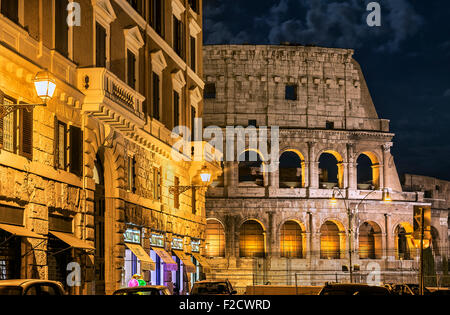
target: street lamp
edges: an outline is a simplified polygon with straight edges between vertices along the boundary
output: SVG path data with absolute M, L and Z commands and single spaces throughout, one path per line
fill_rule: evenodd
M 42 71 L 37 73 L 33 81 L 37 95 L 44 102 L 40 104 L 16 104 L 4 103 L 0 104 L 0 119 L 2 119 L 8 115 L 12 112 L 18 109 L 29 109 L 33 108 L 37 106 L 46 106 L 48 101 L 53 97 L 56 87 L 56 82 L 55 80 L 48 71 Z
M 196 189 L 200 189 L 205 188 L 207 187 L 211 180 L 212 175 L 206 167 L 207 166 L 204 166 L 200 173 L 200 177 L 203 185 L 178 186 L 170 186 L 169 188 L 169 192 L 173 195 L 177 194 L 181 194 L 191 189 L 195 192 Z
M 333 187 L 332 197 L 330 200 L 330 206 L 337 206 L 336 191 L 342 197 L 347 212 L 348 220 L 348 245 L 349 265 L 350 279 L 350 283 L 353 283 L 353 276 L 352 255 L 352 236 L 353 232 L 352 221 L 355 214 L 358 210 L 359 205 L 370 195 L 379 190 L 373 190 L 368 193 L 356 206 L 354 211 L 352 211 L 346 201 L 346 199 L 343 194 L 339 187 Z M 383 189 L 383 202 L 391 202 L 392 200 L 389 193 L 389 189 Z

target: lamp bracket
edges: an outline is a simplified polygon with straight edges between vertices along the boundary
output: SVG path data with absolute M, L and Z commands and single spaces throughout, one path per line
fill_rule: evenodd
M 4 118 L 16 110 L 21 109 L 27 109 L 28 111 L 38 106 L 46 106 L 46 104 L 0 104 L 0 119 L 2 119 Z
M 190 186 L 170 186 L 169 189 L 169 193 L 173 195 L 182 194 L 186 192 L 191 189 L 195 190 L 199 189 L 206 188 L 205 186 L 198 186 L 192 185 Z

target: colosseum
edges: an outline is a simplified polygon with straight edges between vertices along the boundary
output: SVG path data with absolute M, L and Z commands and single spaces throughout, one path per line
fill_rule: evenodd
M 234 160 L 224 154 L 224 173 L 207 192 L 207 213 L 206 250 L 212 269 L 207 278 L 228 278 L 240 293 L 249 285 L 269 284 L 276 285 L 320 285 L 326 281 L 381 282 L 417 282 L 418 259 L 412 236 L 414 206 L 429 206 L 422 192 L 404 192 L 402 188 L 391 151 L 394 134 L 390 132 L 388 120 L 379 118 L 360 66 L 353 57 L 354 50 L 292 45 L 277 46 L 257 45 L 213 45 L 204 47 L 204 65 L 205 93 L 204 126 L 279 127 L 279 138 L 267 140 L 279 142 L 278 169 L 274 172 L 268 172 L 265 166 L 269 158 L 256 149 L 258 159 L 250 161 L 248 149 L 238 153 Z

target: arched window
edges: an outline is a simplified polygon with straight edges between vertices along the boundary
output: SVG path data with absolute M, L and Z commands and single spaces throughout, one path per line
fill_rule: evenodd
M 264 231 L 262 227 L 258 222 L 253 220 L 250 220 L 241 225 L 240 232 L 239 244 L 240 252 L 240 257 L 264 257 L 265 252 L 265 248 Z
M 336 152 L 330 151 L 326 151 L 320 155 L 319 160 L 319 188 L 327 189 L 331 189 L 334 187 L 343 187 L 343 161 L 340 155 Z
M 336 223 L 331 221 L 327 221 L 322 225 L 321 229 L 320 259 L 341 259 L 341 242 L 342 244 L 341 234 L 339 228 Z
M 303 187 L 304 173 L 303 175 L 304 168 L 302 168 L 302 160 L 300 156 L 296 153 L 292 151 L 285 151 L 280 157 L 279 162 L 279 188 L 298 188 Z
M 239 160 L 239 183 L 254 186 L 259 186 L 264 187 L 264 169 L 263 162 L 259 153 L 252 151 L 246 151 L 240 155 Z
M 377 159 L 375 155 L 369 152 L 365 152 L 360 155 L 357 160 L 357 181 L 358 189 L 365 190 L 371 190 L 379 188 L 379 180 L 380 176 L 379 171 L 379 164 Z
M 359 259 L 377 259 L 381 258 L 381 230 L 377 224 L 372 222 L 364 222 L 359 229 L 359 238 L 358 236 L 359 244 Z
M 283 224 L 280 233 L 280 241 L 281 257 L 294 258 L 303 258 L 303 241 L 302 230 L 300 226 L 297 222 L 293 221 L 288 221 Z
M 225 233 L 224 229 L 222 225 L 219 221 L 215 220 L 207 220 L 206 235 L 206 257 L 225 257 Z
M 402 260 L 410 260 L 411 256 L 410 245 L 408 240 L 411 236 L 411 232 L 407 231 L 404 226 L 400 225 L 399 224 L 396 228 L 395 232 L 396 252 L 397 259 Z

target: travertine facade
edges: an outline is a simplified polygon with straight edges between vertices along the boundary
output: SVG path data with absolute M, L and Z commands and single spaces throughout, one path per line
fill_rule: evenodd
M 53 99 L 44 107 L 35 107 L 26 126 L 21 117 L 17 122 L 20 136 L 26 129 L 32 133 L 12 141 L 15 135 L 9 132 L 9 117 L 2 121 L 3 148 L 0 152 L 0 223 L 24 228 L 37 234 L 40 238 L 14 237 L 14 243 L 2 243 L 0 277 L 43 278 L 65 281 L 65 266 L 48 246 L 53 232 L 62 232 L 75 238 L 87 247 L 94 247 L 95 251 L 76 248 L 66 249 L 68 262 L 77 260 L 81 265 L 81 287 L 66 287 L 72 293 L 111 293 L 130 279 L 124 279 L 125 252 L 124 232 L 131 227 L 140 231 L 143 250 L 150 254 L 150 236 L 153 231 L 163 236 L 166 251 L 171 252 L 171 240 L 175 235 L 183 240 L 185 253 L 191 252 L 191 239 L 200 239 L 203 248 L 205 219 L 204 196 L 198 191 L 195 210 L 191 190 L 180 195 L 178 201 L 168 189 L 174 185 L 198 184 L 201 169 L 206 166 L 216 178 L 221 170 L 217 163 L 173 162 L 171 146 L 177 139 L 171 137 L 171 129 L 178 124 L 192 126 L 191 119 L 202 114 L 202 91 L 201 32 L 202 22 L 201 1 L 176 0 L 168 1 L 79 0 L 80 25 L 67 27 L 67 4 L 73 1 L 51 0 L 17 0 L 0 14 L 0 89 L 3 93 L 1 102 L 11 99 L 15 102 L 39 103 L 32 81 L 37 72 L 47 68 L 56 80 L 57 87 Z M 166 271 L 162 284 L 172 287 L 171 271 Z M 30 143 L 32 154 L 22 154 L 26 140 Z M 149 282 L 149 270 L 141 264 L 144 277 Z M 1 230 L 2 242 L 11 236 L 7 231 Z
M 417 260 L 411 239 L 414 205 L 427 205 L 421 192 L 403 192 L 390 150 L 394 134 L 389 132 L 389 122 L 378 117 L 360 67 L 354 59 L 352 50 L 296 46 L 213 45 L 204 47 L 205 110 L 204 108 L 204 126 L 279 126 L 279 156 L 286 152 L 296 153 L 298 161 L 297 166 L 291 166 L 291 174 L 270 173 L 246 168 L 245 163 L 225 162 L 223 182 L 216 182 L 216 187 L 208 189 L 206 208 L 208 221 L 207 245 L 217 250 L 209 262 L 213 267 L 212 278 L 228 277 L 241 292 L 248 284 L 295 284 L 296 280 L 301 284 L 321 284 L 325 281 L 349 281 L 349 250 L 349 219 L 347 208 L 352 210 L 352 264 L 355 268 L 354 281 L 369 282 L 367 276 L 377 263 L 382 272 L 379 281 L 416 281 Z M 358 159 L 362 154 L 369 159 L 370 184 L 358 181 Z M 321 158 L 325 152 L 335 159 L 336 181 L 327 180 Z M 337 247 L 337 257 L 327 256 L 328 240 Z M 363 246 L 370 246 L 374 252 L 365 258 Z M 244 223 L 252 222 L 253 228 L 246 231 Z M 411 256 L 403 257 L 406 246 Z M 363 231 L 368 227 L 372 229 L 369 236 Z M 292 246 L 300 248 L 292 253 Z M 330 205 L 330 201 L 336 201 L 336 206 Z M 224 237 L 224 243 L 216 235 Z M 400 246 L 399 237 L 405 244 Z M 261 155 L 262 162 L 268 158 Z M 293 229 L 289 232 L 286 223 Z M 223 229 L 217 227 L 217 221 Z

